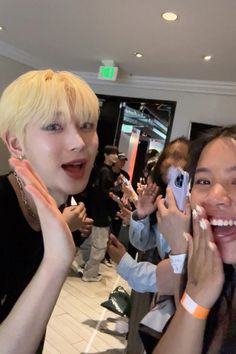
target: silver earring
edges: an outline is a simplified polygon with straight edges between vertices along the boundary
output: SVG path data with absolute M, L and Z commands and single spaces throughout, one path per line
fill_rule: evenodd
M 25 158 L 24 157 L 23 155 L 19 155 L 18 159 L 21 161 Z

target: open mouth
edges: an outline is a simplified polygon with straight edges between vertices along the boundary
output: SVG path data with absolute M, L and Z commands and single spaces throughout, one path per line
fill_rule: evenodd
M 70 163 L 66 164 L 62 164 L 62 166 L 61 166 L 66 174 L 73 178 L 78 178 L 83 176 L 85 169 L 86 163 L 85 161 L 81 161 L 81 162 Z
M 235 239 L 236 239 L 236 220 L 232 219 L 219 219 L 213 218 L 209 220 L 210 224 L 211 224 L 213 233 L 217 242 L 217 239 L 222 238 L 230 240 Z

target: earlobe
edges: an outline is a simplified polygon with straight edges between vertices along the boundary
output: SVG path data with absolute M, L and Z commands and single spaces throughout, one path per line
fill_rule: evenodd
M 8 132 L 6 132 L 3 138 L 4 141 L 11 155 L 17 157 L 15 158 L 23 159 L 24 153 L 24 151 L 22 145 L 19 140 L 15 135 Z

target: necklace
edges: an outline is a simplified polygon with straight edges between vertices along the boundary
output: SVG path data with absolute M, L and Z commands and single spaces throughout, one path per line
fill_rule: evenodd
M 22 200 L 30 216 L 35 219 L 37 218 L 36 214 L 33 212 L 29 204 L 24 191 L 23 186 L 22 180 L 20 178 L 14 170 L 13 173 L 13 174 L 19 187 L 21 194 Z

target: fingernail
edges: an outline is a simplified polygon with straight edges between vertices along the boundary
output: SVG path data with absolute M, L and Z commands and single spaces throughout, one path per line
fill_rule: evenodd
M 215 243 L 211 241 L 210 242 L 209 240 L 208 245 L 211 250 L 214 250 L 215 248 Z
M 187 243 L 188 241 L 188 234 L 185 232 L 183 232 L 183 235 L 186 241 Z
M 198 205 L 196 205 L 196 210 L 199 216 L 202 215 L 202 208 Z
M 195 210 L 197 209 L 193 209 L 192 211 L 192 215 L 193 219 L 196 219 L 198 215 L 197 211 Z
M 207 224 L 205 219 L 201 219 L 199 223 L 200 224 L 200 228 L 203 230 L 206 230 L 207 228 Z

